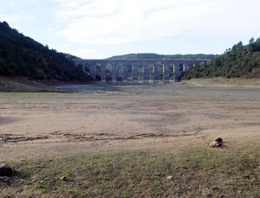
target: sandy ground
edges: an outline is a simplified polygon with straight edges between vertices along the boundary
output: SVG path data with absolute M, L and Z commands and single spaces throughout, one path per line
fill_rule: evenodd
M 2 163 L 7 160 L 18 161 L 28 159 L 57 158 L 78 154 L 95 153 L 101 153 L 136 150 L 146 152 L 166 152 L 175 153 L 183 149 L 198 147 L 207 147 L 212 139 L 218 136 L 223 138 L 227 147 L 231 147 L 248 143 L 260 144 L 260 86 L 248 86 L 216 84 L 201 84 L 197 83 L 177 83 L 153 85 L 99 85 L 65 86 L 57 88 L 75 93 L 0 93 L 0 158 Z

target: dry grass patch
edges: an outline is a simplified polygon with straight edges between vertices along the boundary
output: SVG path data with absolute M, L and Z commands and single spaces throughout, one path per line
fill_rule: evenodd
M 229 78 L 215 77 L 215 78 L 197 79 L 192 79 L 188 81 L 184 81 L 182 82 L 186 82 L 190 84 L 196 84 L 198 83 L 202 85 L 214 84 L 217 85 L 223 84 L 232 85 L 252 86 L 260 86 L 260 79 L 254 78 L 249 79 L 243 78 Z
M 165 154 L 163 155 L 138 152 L 127 152 L 115 154 L 89 155 L 84 155 L 56 160 L 34 161 L 25 161 L 21 163 L 11 163 L 19 172 L 16 179 L 10 183 L 1 182 L 1 197 L 14 197 L 17 195 L 21 197 L 129 197 L 260 197 L 260 146 L 251 146 L 247 148 L 201 149 L 187 150 L 177 155 Z M 173 180 L 166 180 L 169 175 L 173 176 Z M 67 180 L 63 181 L 59 178 L 66 176 Z

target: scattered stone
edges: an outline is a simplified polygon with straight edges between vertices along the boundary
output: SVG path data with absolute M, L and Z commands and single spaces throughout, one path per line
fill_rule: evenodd
M 219 137 L 214 140 L 217 141 L 219 143 L 223 144 L 223 139 Z
M 217 138 L 211 142 L 210 143 L 210 147 L 221 147 L 223 144 L 223 139 L 219 137 Z
M 10 177 L 14 174 L 14 170 L 7 164 L 1 164 L 0 169 L 0 176 L 6 176 Z
M 4 138 L 0 137 L 0 142 L 4 140 L 2 139 Z
M 173 180 L 173 176 L 167 176 L 168 181 L 169 180 Z
M 63 176 L 59 179 L 61 179 L 61 181 L 67 181 L 67 177 Z
M 161 176 L 163 174 L 159 172 L 158 172 L 154 174 L 156 175 L 154 176 Z
M 208 197 L 212 197 L 212 193 L 210 189 L 206 188 L 202 189 L 202 194 Z
M 210 142 L 210 147 L 220 147 L 220 145 L 217 141 L 213 140 L 215 141 Z
M 11 184 L 12 180 L 12 178 L 7 176 L 0 176 L 0 183 L 2 183 Z

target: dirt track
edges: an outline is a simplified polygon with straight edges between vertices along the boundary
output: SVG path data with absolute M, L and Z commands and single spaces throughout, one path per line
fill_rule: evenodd
M 220 135 L 226 141 L 226 146 L 235 146 L 239 142 L 245 142 L 260 143 L 260 86 L 253 87 L 204 85 L 179 83 L 180 84 L 156 85 L 144 85 L 112 86 L 92 85 L 73 87 L 66 86 L 62 88 L 71 91 L 77 90 L 77 93 L 0 93 L 0 138 L 4 138 L 0 143 L 0 161 L 31 159 L 51 157 L 51 158 L 68 156 L 76 154 L 111 152 L 134 150 L 176 153 L 183 148 L 192 148 L 198 146 L 207 147 L 212 138 Z

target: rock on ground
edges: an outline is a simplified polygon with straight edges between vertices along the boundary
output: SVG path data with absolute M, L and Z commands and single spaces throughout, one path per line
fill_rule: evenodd
M 7 164 L 1 164 L 0 169 L 0 176 L 8 176 L 9 177 L 13 175 L 14 174 L 14 170 Z

